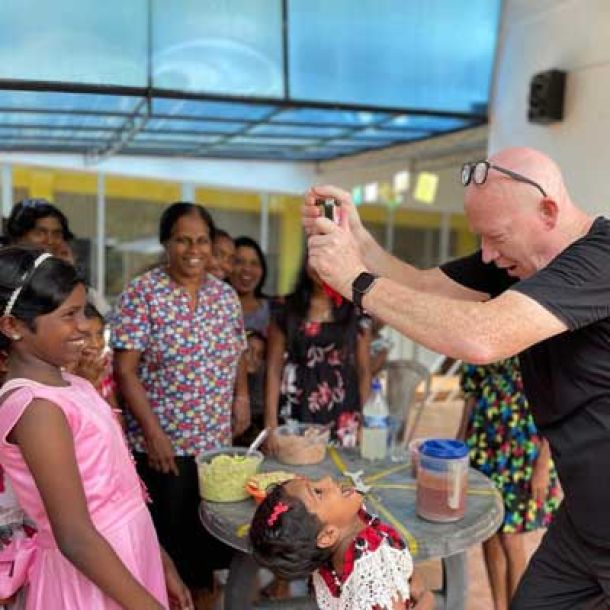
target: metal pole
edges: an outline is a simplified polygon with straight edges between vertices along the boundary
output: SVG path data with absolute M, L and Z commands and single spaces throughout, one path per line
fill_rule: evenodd
M 181 200 L 185 202 L 194 202 L 195 198 L 195 185 L 192 183 L 181 183 Z
M 445 211 L 441 216 L 441 221 L 439 241 L 439 257 L 438 262 L 439 264 L 447 261 L 450 256 L 450 226 L 451 214 Z
M 269 215 L 270 197 L 269 193 L 263 193 L 260 198 L 261 202 L 260 234 L 260 244 L 262 251 L 266 254 L 268 253 L 269 241 Z
M 2 180 L 1 178 L 2 186 L 2 216 L 6 218 L 10 215 L 11 210 L 13 206 L 13 196 L 12 192 L 13 188 L 12 179 L 12 167 L 8 164 L 2 164 Z
M 394 251 L 395 231 L 395 208 L 387 206 L 386 209 L 386 223 L 385 242 L 386 250 L 391 253 Z
M 97 179 L 97 197 L 96 220 L 96 289 L 99 295 L 103 298 L 105 295 L 105 271 L 106 267 L 105 254 L 106 231 L 105 222 L 106 209 L 105 188 L 105 175 L 98 172 Z

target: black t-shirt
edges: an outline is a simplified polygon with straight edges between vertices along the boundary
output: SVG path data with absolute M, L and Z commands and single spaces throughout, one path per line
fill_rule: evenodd
M 515 290 L 533 299 L 565 323 L 569 330 L 532 346 L 519 355 L 526 392 L 538 427 L 549 442 L 565 494 L 565 508 L 581 535 L 592 543 L 610 548 L 610 220 L 600 217 L 593 223 L 587 235 L 573 243 L 545 267 L 528 279 L 517 281 L 495 265 L 483 263 L 480 252 L 465 258 L 450 262 L 441 267 L 444 273 L 456 282 L 494 297 L 507 289 Z

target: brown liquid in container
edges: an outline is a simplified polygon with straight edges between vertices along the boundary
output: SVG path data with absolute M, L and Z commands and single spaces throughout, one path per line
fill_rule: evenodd
M 449 471 L 433 471 L 422 468 L 421 463 L 418 472 L 416 510 L 418 515 L 427 520 L 438 522 L 449 522 L 458 520 L 464 517 L 466 506 L 467 478 L 467 468 L 462 469 L 458 472 L 453 473 Z

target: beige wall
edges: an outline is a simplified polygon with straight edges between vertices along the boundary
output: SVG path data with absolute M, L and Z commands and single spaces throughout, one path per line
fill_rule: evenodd
M 540 149 L 555 159 L 563 169 L 568 187 L 574 199 L 591 213 L 607 213 L 610 209 L 610 0 L 505 0 L 505 4 L 491 112 L 489 148 L 492 152 L 508 146 L 525 145 Z M 547 126 L 531 124 L 527 122 L 527 106 L 530 78 L 535 74 L 552 68 L 567 70 L 568 76 L 565 103 L 565 117 L 562 122 Z

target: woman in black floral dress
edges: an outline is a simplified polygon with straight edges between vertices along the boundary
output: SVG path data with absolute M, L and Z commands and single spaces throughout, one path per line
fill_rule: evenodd
M 370 339 L 370 323 L 368 318 L 357 315 L 354 305 L 335 294 L 329 294 L 316 274 L 308 268 L 305 258 L 293 293 L 274 304 L 268 338 L 266 411 L 265 416 L 266 426 L 274 427 L 278 426 L 278 416 L 309 422 L 324 424 L 334 423 L 332 436 L 346 445 L 355 445 L 362 404 L 367 397 L 371 382 L 369 349 Z

